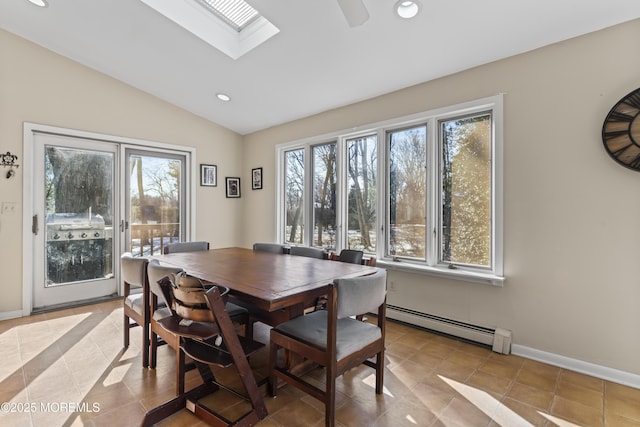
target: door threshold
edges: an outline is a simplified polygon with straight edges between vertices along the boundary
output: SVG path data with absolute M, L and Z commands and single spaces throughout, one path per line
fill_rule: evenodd
M 72 302 L 40 307 L 34 308 L 32 309 L 31 314 L 38 314 L 78 307 L 116 300 L 122 298 L 116 294 L 113 294 L 102 297 L 76 301 Z

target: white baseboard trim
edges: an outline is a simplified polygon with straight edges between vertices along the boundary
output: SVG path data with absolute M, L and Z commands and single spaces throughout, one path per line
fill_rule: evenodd
M 18 318 L 23 316 L 23 311 L 21 310 L 15 310 L 17 311 L 0 312 L 0 321 L 2 320 L 6 320 Z
M 546 352 L 525 346 L 513 344 L 511 348 L 512 354 L 527 358 L 588 375 L 605 380 L 640 389 L 640 375 L 635 374 L 599 365 Z

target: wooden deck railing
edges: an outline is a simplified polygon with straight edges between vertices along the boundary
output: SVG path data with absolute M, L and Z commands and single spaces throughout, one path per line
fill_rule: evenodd
M 165 245 L 174 242 L 180 241 L 180 223 L 155 223 L 153 224 L 131 224 L 131 229 L 129 246 L 134 256 L 143 256 L 148 255 L 161 254 Z

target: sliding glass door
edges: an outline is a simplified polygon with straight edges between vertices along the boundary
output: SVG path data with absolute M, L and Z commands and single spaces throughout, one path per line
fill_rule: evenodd
M 188 187 L 192 149 L 183 150 L 162 144 L 156 146 L 131 144 L 118 138 L 72 131 L 42 127 L 56 131 L 31 130 L 33 175 L 32 224 L 31 223 L 33 263 L 31 278 L 25 281 L 25 286 L 30 286 L 32 312 L 118 296 L 122 283 L 119 277 L 119 258 L 123 252 L 132 252 L 135 257 L 162 253 L 163 247 L 170 242 L 189 240 L 190 229 L 189 196 Z
M 125 152 L 127 169 L 126 188 L 127 202 L 123 227 L 125 231 L 125 248 L 135 256 L 145 256 L 161 253 L 164 246 L 169 243 L 185 240 L 186 228 L 186 196 L 186 155 L 167 152 L 133 149 L 127 148 Z

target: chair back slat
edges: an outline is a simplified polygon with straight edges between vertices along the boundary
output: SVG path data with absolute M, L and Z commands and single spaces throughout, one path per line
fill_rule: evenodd
M 284 249 L 284 245 L 275 243 L 254 243 L 253 248 L 254 251 L 259 251 L 275 253 L 283 254 L 285 252 Z
M 311 258 L 326 259 L 327 255 L 323 249 L 314 247 L 302 246 L 292 246 L 290 249 L 290 255 L 307 257 Z
M 363 257 L 364 255 L 363 251 L 356 250 L 344 249 L 340 253 L 338 260 L 342 262 L 357 264 L 362 264 Z
M 168 276 L 173 283 L 175 283 L 175 275 L 184 271 L 183 269 L 175 267 L 161 265 L 157 260 L 151 260 L 148 265 L 148 272 L 149 288 L 152 293 L 159 297 L 164 301 L 164 294 L 158 282 L 163 278 Z
M 205 241 L 195 241 L 191 242 L 179 242 L 167 244 L 163 249 L 163 254 L 176 253 L 181 252 L 185 252 L 204 251 L 209 250 L 209 242 Z
M 337 285 L 337 318 L 341 319 L 349 316 L 358 315 L 369 312 L 377 312 L 379 306 L 384 303 L 386 295 L 386 282 L 387 274 L 386 270 L 380 270 L 375 273 L 370 275 L 343 279 L 337 279 L 333 282 Z
M 141 257 L 133 257 L 131 253 L 127 252 L 121 256 L 121 270 L 122 280 L 133 287 L 144 287 L 148 259 Z

